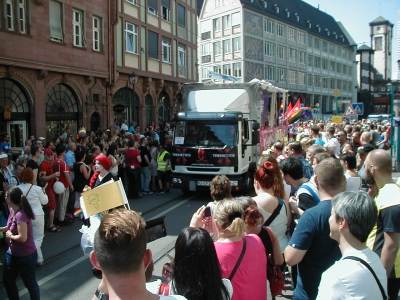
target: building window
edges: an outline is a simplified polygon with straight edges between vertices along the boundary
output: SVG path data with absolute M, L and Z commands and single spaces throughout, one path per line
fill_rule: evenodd
M 233 48 L 234 52 L 238 52 L 241 51 L 241 37 L 236 37 L 234 38 L 233 39 Z
M 21 33 L 25 33 L 27 32 L 26 23 L 26 1 L 24 0 L 19 0 L 18 15 L 19 13 L 19 24 L 20 28 L 19 28 Z
M 314 85 L 316 88 L 320 88 L 321 86 L 321 76 L 314 76 Z
M 274 22 L 272 20 L 268 19 L 266 19 L 265 22 L 265 32 L 270 33 L 268 34 L 272 34 L 276 33 L 274 31 Z
M 306 85 L 305 84 L 306 73 L 302 72 L 299 72 L 298 75 L 299 79 L 298 77 L 298 83 L 302 85 Z
M 136 25 L 126 22 L 125 32 L 126 38 L 126 51 L 129 52 L 138 54 L 138 37 L 137 35 L 138 29 L 137 25 Z
M 220 18 L 217 18 L 213 20 L 214 30 L 214 32 L 220 31 L 221 29 Z
M 309 36 L 308 37 L 308 46 L 309 48 L 313 48 L 313 37 Z
M 178 46 L 178 66 L 182 67 L 185 66 L 186 66 L 186 46 L 182 44 L 179 43 Z
M 265 78 L 268 80 L 275 80 L 275 67 L 271 66 L 266 66 L 265 69 Z
M 278 68 L 277 71 L 278 78 L 277 79 L 278 82 L 286 82 L 286 69 Z
M 240 62 L 238 63 L 234 63 L 233 66 L 233 76 L 237 77 L 241 77 L 242 75 L 241 64 Z
M 14 15 L 13 4 L 13 0 L 7 0 L 6 3 L 6 12 L 7 28 L 8 30 L 13 31 L 14 29 Z
M 291 27 L 289 27 L 288 30 L 288 39 L 292 41 L 295 41 L 295 29 Z
M 162 61 L 168 63 L 172 62 L 171 61 L 171 41 L 169 38 L 163 37 L 162 38 Z
M 308 65 L 309 67 L 313 67 L 313 56 L 312 55 L 308 55 Z
M 155 0 L 147 0 L 148 7 L 148 11 L 149 13 L 157 16 L 158 14 L 158 7 L 157 2 L 159 1 Z
M 170 0 L 162 0 L 161 3 L 161 7 L 162 19 L 166 21 L 170 21 Z
M 313 75 L 312 74 L 308 74 L 307 77 L 307 84 L 309 87 L 313 87 L 314 85 Z
M 328 60 L 324 59 L 322 59 L 322 69 L 324 70 L 328 70 Z
M 155 59 L 159 59 L 158 52 L 159 54 L 158 47 L 158 34 L 149 30 L 148 33 L 148 57 L 151 58 Z
M 335 82 L 336 80 L 331 78 L 330 81 L 330 89 L 335 89 Z
M 298 14 L 296 12 L 295 17 L 296 15 L 296 21 L 299 22 L 300 20 L 300 18 Z
M 298 31 L 298 43 L 305 44 L 305 33 L 303 32 Z
M 227 75 L 231 75 L 231 65 L 229 64 L 225 64 L 227 65 L 223 65 L 223 74 Z
M 320 50 L 320 43 L 321 43 L 320 39 L 315 38 L 314 44 L 314 48 L 318 50 Z
M 85 41 L 84 35 L 83 16 L 83 12 L 79 10 L 73 9 L 73 45 L 79 47 L 84 47 L 84 39 Z
M 285 37 L 286 36 L 285 33 L 285 25 L 284 25 L 277 23 L 277 35 L 281 37 Z
M 314 57 L 314 67 L 317 68 L 321 68 L 321 58 L 319 57 Z
M 241 23 L 240 13 L 238 11 L 237 13 L 233 13 L 232 16 L 232 27 L 237 26 L 239 26 Z
M 288 50 L 288 54 L 289 54 L 288 60 L 294 62 L 296 61 L 296 50 L 294 49 L 289 48 Z
M 281 46 L 277 45 L 277 58 L 282 59 L 286 59 L 286 47 Z
M 271 43 L 266 42 L 265 45 L 265 55 L 271 57 L 275 57 L 275 45 Z
M 93 16 L 93 30 L 93 50 L 96 51 L 101 51 L 101 47 L 102 43 L 101 44 L 101 39 L 102 33 L 101 35 L 102 22 L 101 18 Z
M 208 79 L 209 77 L 209 71 L 211 71 L 209 67 L 203 67 L 201 70 L 201 78 L 204 79 Z
M 342 64 L 338 63 L 337 64 L 337 73 L 340 74 L 342 73 Z
M 62 3 L 55 1 L 50 0 L 49 3 L 49 10 L 50 32 L 50 40 L 59 42 L 63 42 L 63 10 Z
M 224 54 L 232 53 L 231 52 L 231 47 L 230 43 L 231 43 L 230 39 L 226 39 L 228 40 L 224 40 L 223 43 Z
M 215 8 L 222 6 L 226 3 L 225 2 L 224 0 L 215 0 Z
M 301 51 L 299 53 L 299 63 L 301 64 L 305 64 L 306 54 L 305 52 Z
M 288 73 L 289 73 L 289 77 L 288 82 L 291 84 L 295 84 L 296 82 L 296 71 L 292 70 L 289 70 Z
M 343 74 L 346 75 L 347 75 L 347 66 L 343 64 Z
M 185 9 L 182 5 L 178 4 L 178 25 L 181 27 L 185 28 Z
M 328 43 L 324 41 L 322 43 L 322 51 L 327 53 L 328 51 Z
M 231 25 L 230 24 L 230 15 L 226 15 L 222 17 L 222 22 L 223 30 L 229 29 Z
M 322 78 L 322 88 L 327 89 L 328 89 L 328 78 Z
M 336 46 L 332 44 L 330 44 L 329 48 L 329 52 L 331 55 L 335 55 L 336 51 Z
M 200 23 L 201 36 L 201 40 L 203 40 L 210 39 L 211 37 L 212 24 L 212 20 L 210 19 L 211 20 L 207 20 Z
M 222 67 L 219 65 L 215 66 L 214 67 L 214 72 L 222 74 Z
M 137 5 L 137 4 L 136 0 L 125 0 L 128 2 L 132 4 Z
M 211 48 L 210 50 L 211 44 L 212 43 L 203 43 L 205 44 L 201 44 L 201 54 L 202 56 L 206 56 L 211 54 Z
M 217 41 L 219 42 L 215 42 L 213 48 L 214 46 L 214 55 L 217 56 L 222 54 L 222 50 L 221 41 Z

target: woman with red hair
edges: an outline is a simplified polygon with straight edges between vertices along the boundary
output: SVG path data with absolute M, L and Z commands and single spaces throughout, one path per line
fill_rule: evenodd
M 288 243 L 288 238 L 286 234 L 288 226 L 289 220 L 286 209 L 286 205 L 282 199 L 275 196 L 274 186 L 277 180 L 282 180 L 280 173 L 276 171 L 278 167 L 269 161 L 266 161 L 259 167 L 254 176 L 254 186 L 257 196 L 253 197 L 265 221 L 264 225 L 269 226 L 273 230 L 277 237 L 282 251 L 283 252 Z
M 92 177 L 89 184 L 90 188 L 94 188 L 99 186 L 111 180 L 113 180 L 113 176 L 110 172 L 111 164 L 110 160 L 107 156 L 103 155 L 98 155 L 100 156 L 96 156 L 94 160 L 95 164 L 95 170 L 96 172 Z

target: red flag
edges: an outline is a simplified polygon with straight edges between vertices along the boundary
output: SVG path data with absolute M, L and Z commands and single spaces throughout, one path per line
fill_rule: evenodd
M 291 102 L 290 102 L 284 115 L 286 117 L 289 112 L 293 109 L 292 104 Z
M 289 119 L 292 114 L 296 112 L 300 109 L 300 99 L 299 97 L 295 105 L 291 111 L 288 111 L 287 115 L 286 115 L 288 119 Z

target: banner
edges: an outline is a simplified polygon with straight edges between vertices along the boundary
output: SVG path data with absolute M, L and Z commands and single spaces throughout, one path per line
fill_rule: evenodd
M 83 192 L 80 201 L 82 210 L 85 218 L 92 216 L 101 212 L 109 210 L 113 208 L 127 204 L 128 208 L 129 208 L 128 200 L 121 180 L 116 181 L 110 180 L 110 181 L 100 186 L 85 192 Z
M 275 142 L 280 141 L 284 142 L 287 141 L 288 133 L 288 126 L 279 126 L 277 127 L 261 129 L 260 132 L 260 154 L 266 149 L 270 148 Z

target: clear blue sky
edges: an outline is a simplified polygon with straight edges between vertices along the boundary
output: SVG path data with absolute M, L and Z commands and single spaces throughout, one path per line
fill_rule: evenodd
M 394 30 L 392 42 L 392 79 L 397 79 L 397 61 L 400 57 L 397 53 L 397 27 L 397 13 L 400 8 L 400 0 L 302 0 L 315 7 L 319 5 L 321 10 L 333 16 L 337 21 L 341 21 L 356 43 L 361 43 L 365 42 L 370 47 L 370 38 L 369 23 L 380 16 L 388 20 L 394 25 L 393 30 Z

